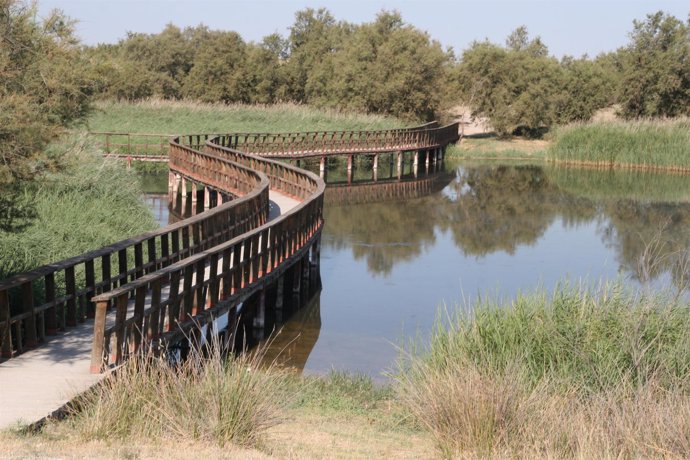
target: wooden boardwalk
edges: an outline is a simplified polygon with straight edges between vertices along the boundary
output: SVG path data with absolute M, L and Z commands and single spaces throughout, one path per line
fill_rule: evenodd
M 404 152 L 413 152 L 415 176 L 419 162 L 441 161 L 446 145 L 457 140 L 457 125 L 441 127 L 434 123 L 420 127 L 383 131 L 221 135 L 209 134 L 179 136 L 169 140 L 169 200 L 174 204 L 189 199 L 197 213 L 175 224 L 0 281 L 0 428 L 40 420 L 98 381 L 105 372 L 142 350 L 179 343 L 227 313 L 228 324 L 263 331 L 267 308 L 282 314 L 283 303 L 302 296 L 308 290 L 314 273 L 318 273 L 325 187 L 323 178 L 295 166 L 261 157 L 299 158 L 321 155 L 321 176 L 325 173 L 326 156 L 347 153 L 349 167 L 355 154 L 374 154 L 373 171 L 376 178 L 378 152 L 397 152 L 397 177 L 401 176 Z M 164 139 L 156 141 L 163 149 Z
M 81 393 L 98 381 L 106 374 L 93 374 L 89 372 L 93 337 L 93 321 L 87 321 L 61 334 L 50 337 L 45 343 L 10 360 L 0 363 L 0 430 L 20 424 L 33 423 L 49 415 L 63 406 L 75 396 Z M 300 202 L 277 191 L 269 190 L 269 221 L 274 219 L 297 206 Z M 114 311 L 110 316 L 114 317 Z

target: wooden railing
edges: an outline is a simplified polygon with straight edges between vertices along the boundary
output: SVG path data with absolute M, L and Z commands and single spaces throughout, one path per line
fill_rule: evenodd
M 390 152 L 400 150 L 414 150 L 439 147 L 458 140 L 459 123 L 442 127 L 435 121 L 418 126 L 389 130 L 332 131 L 277 133 L 243 133 L 224 136 L 223 145 L 251 153 L 269 157 L 290 157 L 329 154 Z M 107 154 L 139 160 L 157 157 L 168 157 L 168 142 L 172 135 L 164 134 L 147 134 L 104 132 L 91 132 L 90 134 Z M 211 135 L 188 135 L 179 137 L 178 141 L 199 148 Z
M 245 299 L 281 273 L 298 258 L 302 257 L 320 233 L 323 225 L 322 218 L 324 182 L 312 173 L 288 165 L 243 154 L 210 142 L 206 144 L 206 152 L 196 151 L 173 140 L 171 144 L 171 171 L 187 174 L 193 169 L 210 173 L 209 184 L 213 181 L 213 172 L 204 163 L 206 158 L 219 159 L 224 154 L 227 165 L 239 163 L 263 171 L 270 177 L 272 188 L 301 199 L 301 204 L 271 221 L 207 250 L 156 271 L 94 298 L 96 312 L 91 369 L 96 372 L 112 364 L 116 364 L 154 341 L 173 341 L 194 328 L 202 326 Z M 114 318 L 108 319 L 108 311 L 115 309 Z
M 266 222 L 268 215 L 268 178 L 261 173 L 207 154 L 195 159 L 193 165 L 182 163 L 182 173 L 193 179 L 199 179 L 208 173 L 210 186 L 243 196 L 187 220 L 75 257 L 20 274 L 0 282 L 0 357 L 6 359 L 36 345 L 60 329 L 76 325 L 94 314 L 94 306 L 90 299 L 95 295 L 131 281 L 232 238 Z
M 294 158 L 363 153 L 367 154 L 402 151 L 409 151 L 438 148 L 459 140 L 458 123 L 440 127 L 433 123 L 422 127 L 403 129 L 367 131 L 332 131 L 281 133 L 242 133 L 222 136 L 222 145 L 228 147 L 270 158 Z

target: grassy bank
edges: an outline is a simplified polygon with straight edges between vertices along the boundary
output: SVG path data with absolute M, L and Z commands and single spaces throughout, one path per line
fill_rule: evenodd
M 49 173 L 38 182 L 14 191 L 4 191 L 3 214 L 0 218 L 0 279 L 49 263 L 77 255 L 155 228 L 155 223 L 149 211 L 140 199 L 140 187 L 136 175 L 128 172 L 121 163 L 105 160 L 95 153 L 96 148 L 83 138 L 74 138 L 68 143 L 51 147 L 49 154 L 63 158 L 63 167 L 60 171 Z
M 557 128 L 550 136 L 553 140 L 548 149 L 548 159 L 560 162 L 589 164 L 593 166 L 671 170 L 679 170 L 690 171 L 690 119 L 678 119 L 676 120 L 658 120 L 577 124 Z
M 109 379 L 79 400 L 72 416 L 63 421 L 50 421 L 39 432 L 29 433 L 19 431 L 0 433 L 0 449 L 7 455 L 18 458 L 52 456 L 63 458 L 185 458 L 205 456 L 211 458 L 343 458 L 429 458 L 435 451 L 430 437 L 407 418 L 403 408 L 395 401 L 390 386 L 375 386 L 370 378 L 336 373 L 323 377 L 302 377 L 258 362 L 259 355 L 245 355 L 222 362 L 213 351 L 210 356 L 196 356 L 181 368 L 172 368 L 160 361 L 131 361 L 121 369 L 117 379 Z
M 164 134 L 177 133 L 244 132 L 286 132 L 297 131 L 383 129 L 404 126 L 404 122 L 394 118 L 374 115 L 367 115 L 315 109 L 310 107 L 291 104 L 264 106 L 209 104 L 155 100 L 129 103 L 123 102 L 99 102 L 94 112 L 88 120 L 87 127 L 89 131 L 97 131 Z
M 625 293 L 618 287 L 607 287 L 596 293 L 570 288 L 559 288 L 551 298 L 542 293 L 520 298 L 511 305 L 483 304 L 472 313 L 451 319 L 449 327 L 440 325 L 427 352 L 413 354 L 403 362 L 396 384 L 398 398 L 430 432 L 441 452 L 449 457 L 631 458 L 638 457 L 688 458 L 690 452 L 690 305 L 670 299 L 637 297 Z
M 80 411 L 67 421 L 50 423 L 39 434 L 0 434 L 0 443 L 10 455 L 56 455 L 73 458 L 94 454 L 98 457 L 183 458 L 191 452 L 234 458 L 504 458 L 688 458 L 690 446 L 690 304 L 667 298 L 635 296 L 614 285 L 592 292 L 565 286 L 551 295 L 541 292 L 518 298 L 511 305 L 484 303 L 470 313 L 442 319 L 428 346 L 404 356 L 389 386 L 377 386 L 368 378 L 334 373 L 326 377 L 301 377 L 273 367 L 262 367 L 249 355 L 221 363 L 216 357 L 200 358 L 176 370 L 148 362 L 125 366 L 117 380 L 110 380 L 81 401 Z

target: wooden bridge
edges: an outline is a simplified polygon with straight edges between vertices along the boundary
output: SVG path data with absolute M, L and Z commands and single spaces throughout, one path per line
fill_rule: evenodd
M 458 140 L 458 124 L 441 127 L 434 123 L 415 128 L 375 131 L 270 134 L 194 135 L 179 136 L 167 142 L 169 169 L 169 198 L 173 203 L 190 199 L 195 215 L 175 224 L 75 257 L 38 268 L 0 282 L 0 360 L 0 427 L 22 418 L 29 423 L 43 417 L 97 380 L 99 373 L 116 366 L 134 354 L 150 350 L 160 350 L 177 343 L 203 342 L 205 335 L 223 329 L 228 340 L 238 340 L 238 331 L 253 329 L 263 333 L 267 308 L 279 312 L 285 303 L 317 287 L 325 184 L 320 176 L 272 158 L 292 159 L 321 157 L 321 176 L 325 176 L 325 157 L 346 154 L 351 169 L 354 155 L 371 155 L 376 172 L 379 154 L 397 155 L 399 166 L 407 154 L 417 166 L 422 157 L 427 166 L 441 160 L 447 144 Z

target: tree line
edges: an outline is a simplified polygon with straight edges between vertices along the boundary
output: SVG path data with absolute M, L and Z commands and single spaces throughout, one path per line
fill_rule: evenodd
M 315 106 L 387 114 L 405 119 L 430 120 L 458 102 L 470 107 L 474 116 L 486 117 L 498 134 L 539 134 L 553 125 L 589 120 L 598 109 L 618 104 L 621 115 L 627 118 L 690 115 L 690 14 L 686 23 L 661 11 L 634 22 L 629 43 L 623 48 L 591 58 L 587 56 L 554 58 L 540 38 L 530 38 L 526 27 L 519 27 L 507 37 L 504 46 L 485 41 L 475 42 L 458 57 L 422 31 L 405 22 L 399 13 L 383 11 L 370 23 L 354 24 L 336 20 L 327 9 L 307 9 L 297 12 L 288 37 L 273 33 L 258 43 L 247 43 L 235 32 L 209 30 L 205 25 L 181 29 L 171 24 L 158 34 L 130 33 L 117 44 L 84 48 L 98 76 L 100 94 L 109 98 L 135 100 L 150 97 L 232 103 L 260 103 L 293 102 Z
M 171 24 L 157 34 L 130 33 L 117 43 L 83 47 L 75 37 L 73 23 L 58 11 L 39 21 L 35 3 L 22 0 L 0 0 L 0 186 L 35 176 L 58 163 L 42 154 L 45 144 L 63 128 L 85 119 L 93 99 L 139 100 L 151 97 L 225 103 L 267 104 L 289 102 L 346 110 L 386 114 L 419 122 L 437 117 L 458 102 L 470 107 L 473 115 L 486 117 L 498 134 L 539 134 L 553 125 L 589 119 L 597 109 L 618 104 L 622 115 L 629 118 L 690 115 L 690 14 L 686 22 L 660 11 L 634 23 L 627 46 L 593 58 L 553 57 L 539 37 L 531 38 L 523 26 L 513 31 L 503 46 L 485 41 L 475 42 L 458 57 L 426 33 L 405 22 L 398 12 L 381 11 L 372 22 L 356 24 L 336 20 L 328 10 L 307 8 L 298 12 L 287 36 L 272 33 L 258 43 L 246 42 L 237 32 L 212 30 L 205 26 L 181 28 Z

